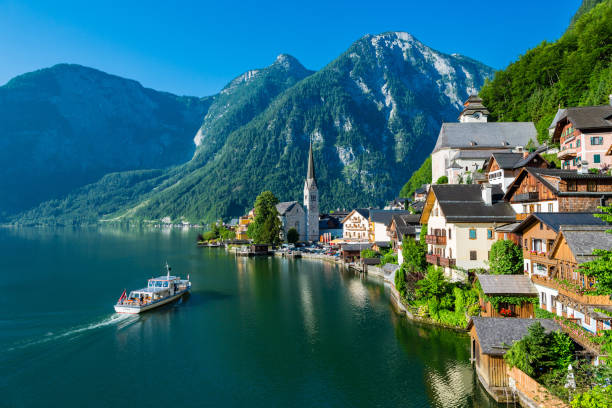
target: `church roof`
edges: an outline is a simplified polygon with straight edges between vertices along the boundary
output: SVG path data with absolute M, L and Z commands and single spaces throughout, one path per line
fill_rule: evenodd
M 470 123 L 443 123 L 434 149 L 434 153 L 443 148 L 466 149 L 495 149 L 512 148 L 518 146 L 526 146 L 531 139 L 537 143 L 537 132 L 533 122 L 472 122 Z
M 313 152 L 312 147 L 312 143 L 310 143 L 308 161 L 308 166 L 306 183 L 307 183 L 309 187 L 311 186 L 315 186 L 315 188 L 317 184 L 316 181 L 315 169 L 314 164 Z
M 296 201 L 291 201 L 287 202 L 281 202 L 276 205 L 276 208 L 280 216 L 281 215 L 282 216 L 292 209 L 297 205 L 299 206 L 298 202 Z

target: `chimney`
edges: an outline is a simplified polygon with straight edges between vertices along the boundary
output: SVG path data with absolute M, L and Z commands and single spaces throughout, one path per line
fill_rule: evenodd
M 578 166 L 578 173 L 581 174 L 587 174 L 589 173 L 588 168 L 588 162 L 585 160 L 580 160 L 580 162 Z
M 492 185 L 488 183 L 483 183 L 481 188 L 482 198 L 483 201 L 486 206 L 491 206 L 492 204 Z

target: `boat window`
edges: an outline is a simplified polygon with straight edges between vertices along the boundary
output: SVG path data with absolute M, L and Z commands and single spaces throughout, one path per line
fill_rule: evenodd
M 168 287 L 168 283 L 166 280 L 163 285 L 163 287 Z
M 156 287 L 162 287 L 162 282 L 160 281 L 156 281 Z
M 149 282 L 148 286 L 151 287 L 155 286 L 154 285 L 154 281 L 149 281 Z

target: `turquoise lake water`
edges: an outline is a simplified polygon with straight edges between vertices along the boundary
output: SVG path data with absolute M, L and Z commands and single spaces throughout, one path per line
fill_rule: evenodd
M 375 278 L 363 278 L 332 265 L 310 260 L 258 259 L 236 258 L 221 249 L 195 247 L 196 230 L 124 229 L 115 228 L 73 229 L 0 229 L 0 407 L 192 407 L 489 407 L 494 405 L 476 381 L 469 360 L 468 337 L 462 333 L 417 325 L 396 314 L 382 282 Z M 176 275 L 189 275 L 193 283 L 192 293 L 182 301 L 139 316 L 116 315 L 112 306 L 123 290 L 143 287 L 149 277 L 161 275 L 166 259 Z

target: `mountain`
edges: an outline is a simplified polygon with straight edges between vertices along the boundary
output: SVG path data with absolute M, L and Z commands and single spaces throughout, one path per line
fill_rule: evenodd
M 526 53 L 505 69 L 496 73 L 494 79 L 482 88 L 480 95 L 491 113 L 490 120 L 517 121 L 532 121 L 537 125 L 539 141 L 548 140 L 548 127 L 559 107 L 608 104 L 608 95 L 612 93 L 612 0 L 597 2 L 585 0 L 572 24 L 560 39 L 553 43 L 544 42 Z
M 0 163 L 0 216 L 24 210 L 49 199 L 63 196 L 76 188 L 93 182 L 109 172 L 125 170 L 159 168 L 185 162 L 192 158 L 195 149 L 192 139 L 212 100 L 208 98 L 182 97 L 145 88 L 137 82 L 78 65 L 62 64 L 16 77 L 0 88 Z
M 407 33 L 391 32 L 378 35 L 368 35 L 355 42 L 350 48 L 327 66 L 315 73 L 305 70 L 293 57 L 281 56 L 271 67 L 246 73 L 232 81 L 213 101 L 195 140 L 198 146 L 193 159 L 185 164 L 158 173 L 110 175 L 64 199 L 46 203 L 20 218 L 23 222 L 81 220 L 85 218 L 156 220 L 164 219 L 199 221 L 236 216 L 249 209 L 259 191 L 270 189 L 283 201 L 301 198 L 309 141 L 313 141 L 322 209 L 378 205 L 395 196 L 410 173 L 419 167 L 434 145 L 442 121 L 455 121 L 464 101 L 470 93 L 477 91 L 493 72 L 491 68 L 461 55 L 447 55 L 431 49 Z M 97 192 L 108 195 L 102 212 L 96 199 Z M 126 201 L 112 192 L 124 190 L 134 197 Z M 239 102 L 235 105 L 221 100 L 226 97 Z

